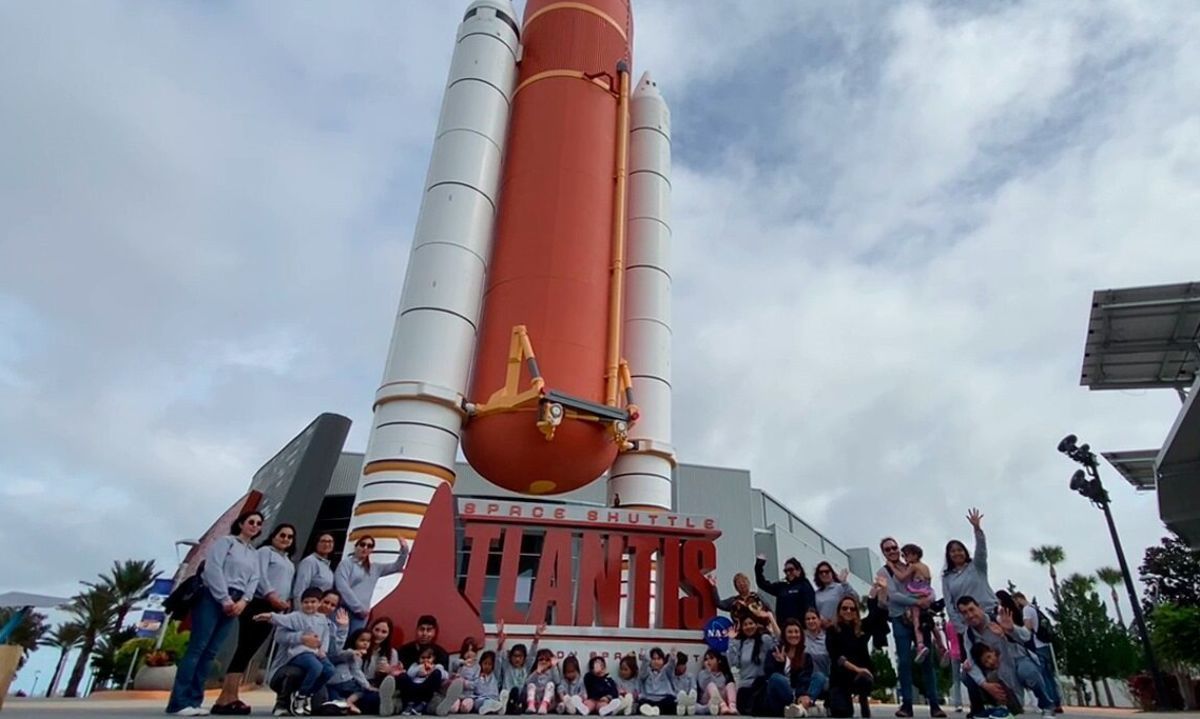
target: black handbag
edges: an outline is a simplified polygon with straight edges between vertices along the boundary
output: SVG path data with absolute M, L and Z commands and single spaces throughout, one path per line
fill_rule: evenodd
M 195 604 L 201 592 L 207 590 L 202 577 L 206 563 L 202 561 L 198 567 L 196 573 L 179 583 L 163 603 L 163 607 L 168 616 L 178 620 L 183 619 Z

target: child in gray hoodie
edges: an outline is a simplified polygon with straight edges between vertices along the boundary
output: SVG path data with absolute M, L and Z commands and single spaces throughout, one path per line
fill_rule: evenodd
M 697 699 L 696 678 L 688 671 L 688 658 L 685 652 L 677 652 L 675 656 L 674 675 L 673 679 L 676 690 L 677 715 L 694 715 L 696 711 Z
M 553 653 L 547 649 L 541 649 L 536 653 L 535 666 L 528 674 L 525 687 L 526 697 L 526 713 L 547 714 L 555 697 L 555 682 L 557 675 L 555 668 L 556 662 Z
M 498 623 L 498 643 L 497 652 L 500 658 L 500 686 L 501 690 L 500 701 L 504 705 L 503 714 L 523 714 L 522 700 L 525 685 L 529 674 L 528 663 L 528 654 L 533 653 L 536 657 L 540 637 L 545 630 L 545 623 L 539 625 L 536 629 L 531 647 L 527 650 L 524 644 L 518 643 L 509 650 L 504 649 L 507 638 L 503 621 Z
M 359 706 L 360 702 L 366 706 L 367 711 L 377 710 L 378 702 L 378 694 L 369 682 L 363 670 L 363 657 L 369 652 L 372 638 L 371 631 L 367 629 L 361 629 L 354 633 L 347 643 L 347 648 L 338 653 L 333 659 L 334 673 L 326 687 L 330 702 L 355 714 L 363 712 L 363 707 Z
M 640 683 L 638 675 L 638 665 L 636 655 L 628 654 L 621 657 L 618 667 L 616 682 L 620 698 L 621 706 L 620 713 L 627 715 L 632 714 L 640 689 Z
M 305 671 L 305 676 L 293 700 L 291 708 L 294 713 L 306 714 L 311 712 L 311 696 L 325 685 L 334 673 L 334 668 L 324 649 L 328 644 L 330 632 L 329 619 L 318 611 L 323 593 L 320 589 L 310 588 L 304 592 L 301 598 L 301 610 L 283 614 L 266 612 L 253 616 L 253 621 L 266 622 L 302 634 L 313 634 L 317 636 L 320 648 L 314 649 L 302 643 L 298 643 L 289 649 L 287 664 L 296 666 Z
M 658 716 L 663 713 L 674 714 L 677 707 L 673 677 L 676 658 L 673 654 L 669 658 L 660 647 L 655 647 L 650 650 L 648 657 L 645 653 L 640 654 L 639 659 L 641 664 L 638 706 L 639 712 L 645 716 Z
M 589 709 L 585 702 L 587 695 L 583 677 L 578 659 L 575 655 L 569 655 L 562 661 L 558 685 L 558 697 L 559 701 L 556 710 L 561 713 L 585 715 L 589 713 Z

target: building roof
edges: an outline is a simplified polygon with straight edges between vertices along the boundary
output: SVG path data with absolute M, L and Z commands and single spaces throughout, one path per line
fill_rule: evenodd
M 1081 384 L 1093 390 L 1156 388 L 1185 388 L 1195 381 L 1200 363 L 1200 283 L 1192 283 L 1100 290 L 1094 292 L 1081 372 Z
M 68 603 L 72 600 L 66 598 L 15 591 L 0 594 L 0 607 L 10 608 L 16 607 L 54 608 Z
M 1102 456 L 1136 489 L 1140 491 L 1153 491 L 1156 487 L 1155 463 L 1159 450 L 1155 449 L 1144 450 L 1104 452 Z
M 1155 468 L 1158 479 L 1158 495 L 1160 516 L 1170 529 L 1188 541 L 1193 548 L 1200 549 L 1200 398 L 1200 379 L 1197 379 L 1173 425 L 1162 448 L 1158 453 Z

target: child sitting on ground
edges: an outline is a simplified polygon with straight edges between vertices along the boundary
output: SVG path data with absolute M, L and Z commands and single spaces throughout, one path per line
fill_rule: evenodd
M 507 714 L 523 714 L 522 696 L 529 673 L 527 662 L 529 651 L 536 655 L 540 638 L 545 629 L 544 623 L 536 628 L 533 641 L 530 650 L 520 643 L 514 645 L 511 650 L 505 651 L 506 636 L 504 622 L 500 621 L 498 625 L 498 644 L 497 651 L 501 660 L 500 675 L 501 694 L 499 699 L 504 707 L 503 712 Z
M 481 668 L 478 662 L 478 652 L 481 648 L 477 639 L 473 637 L 467 637 L 462 642 L 458 656 L 451 659 L 451 674 L 463 681 L 463 696 L 452 702 L 449 710 L 450 714 L 471 713 L 475 707 L 474 690 L 481 673 Z
M 528 675 L 525 688 L 526 698 L 526 713 L 547 714 L 555 697 L 556 661 L 552 652 L 547 649 L 541 649 L 535 655 L 535 665 Z
M 275 626 L 290 630 L 299 634 L 315 634 L 318 639 L 317 648 L 312 648 L 303 643 L 298 643 L 289 649 L 288 665 L 297 666 L 305 672 L 305 676 L 291 703 L 292 714 L 306 715 L 312 712 L 311 698 L 314 693 L 323 687 L 334 674 L 334 668 L 327 656 L 324 648 L 328 646 L 330 634 L 330 619 L 318 612 L 323 594 L 322 589 L 311 587 L 302 593 L 300 610 L 287 613 L 261 613 L 253 617 L 254 621 L 269 622 Z
M 701 694 L 705 699 L 705 703 L 700 706 L 709 715 L 734 715 L 738 714 L 736 698 L 736 684 L 726 656 L 710 648 L 704 655 L 701 667 L 697 674 L 696 683 Z
M 627 654 L 620 659 L 618 667 L 618 674 L 615 681 L 619 692 L 621 704 L 621 712 L 625 715 L 632 715 L 634 707 L 638 697 L 639 689 L 638 665 L 636 657 L 632 654 Z
M 645 653 L 640 654 L 641 670 L 640 674 L 638 704 L 639 712 L 645 716 L 658 716 L 662 714 L 675 714 L 677 707 L 673 680 L 675 659 L 674 655 L 667 657 L 661 648 L 655 647 L 650 650 L 648 657 Z
M 676 715 L 692 715 L 696 714 L 697 694 L 695 677 L 688 670 L 688 658 L 685 652 L 677 652 L 675 656 L 674 676 L 673 680 L 676 691 Z
M 346 648 L 333 658 L 334 673 L 326 687 L 330 702 L 337 708 L 343 708 L 351 714 L 362 714 L 361 700 L 369 711 L 377 710 L 378 694 L 369 682 L 363 670 L 363 659 L 370 651 L 373 633 L 368 629 L 360 629 L 347 640 Z
M 405 702 L 401 715 L 425 715 L 429 703 L 440 688 L 447 675 L 444 666 L 435 663 L 435 652 L 432 647 L 428 647 L 420 653 L 418 662 L 409 667 L 407 671 L 408 684 L 402 692 Z
M 616 683 L 608 674 L 606 660 L 600 656 L 593 656 L 589 663 L 589 673 L 584 679 L 587 698 L 585 707 L 601 716 L 609 716 L 622 708 L 620 696 Z
M 585 702 L 586 696 L 586 690 L 578 658 L 574 655 L 569 655 L 562 660 L 558 693 L 559 701 L 556 709 L 559 713 L 589 715 L 589 709 Z
M 895 572 L 895 579 L 905 584 L 905 591 L 915 599 L 933 598 L 932 575 L 928 566 L 922 562 L 923 551 L 917 544 L 905 544 L 901 549 L 905 565 Z M 928 654 L 928 648 L 925 644 L 921 620 L 922 608 L 915 604 L 907 610 L 913 627 L 917 651 L 914 659 L 914 663 L 920 663 Z
M 479 674 L 471 691 L 471 696 L 479 714 L 484 715 L 501 713 L 504 708 L 504 703 L 501 699 L 499 676 L 496 666 L 497 658 L 495 652 L 489 650 L 482 653 L 479 658 Z

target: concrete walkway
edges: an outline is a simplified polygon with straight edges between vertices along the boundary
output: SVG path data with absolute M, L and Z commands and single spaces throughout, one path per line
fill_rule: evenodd
M 83 719 L 89 717 L 140 717 L 165 716 L 166 693 L 102 693 L 86 699 L 22 699 L 7 696 L 0 719 Z M 1200 719 L 1200 712 L 1156 713 L 1143 713 L 1128 709 L 1117 709 L 1068 707 L 1063 717 L 1070 719 L 1118 719 L 1125 717 L 1140 719 Z M 275 696 L 268 691 L 243 692 L 242 699 L 255 707 L 254 716 L 270 716 Z M 876 719 L 892 719 L 896 705 L 872 705 L 872 716 Z M 927 707 L 916 707 L 915 719 L 929 716 Z M 966 715 L 951 713 L 949 717 L 962 719 Z M 1038 719 L 1036 714 L 1025 714 L 1030 719 Z M 205 706 L 211 706 L 211 696 Z

